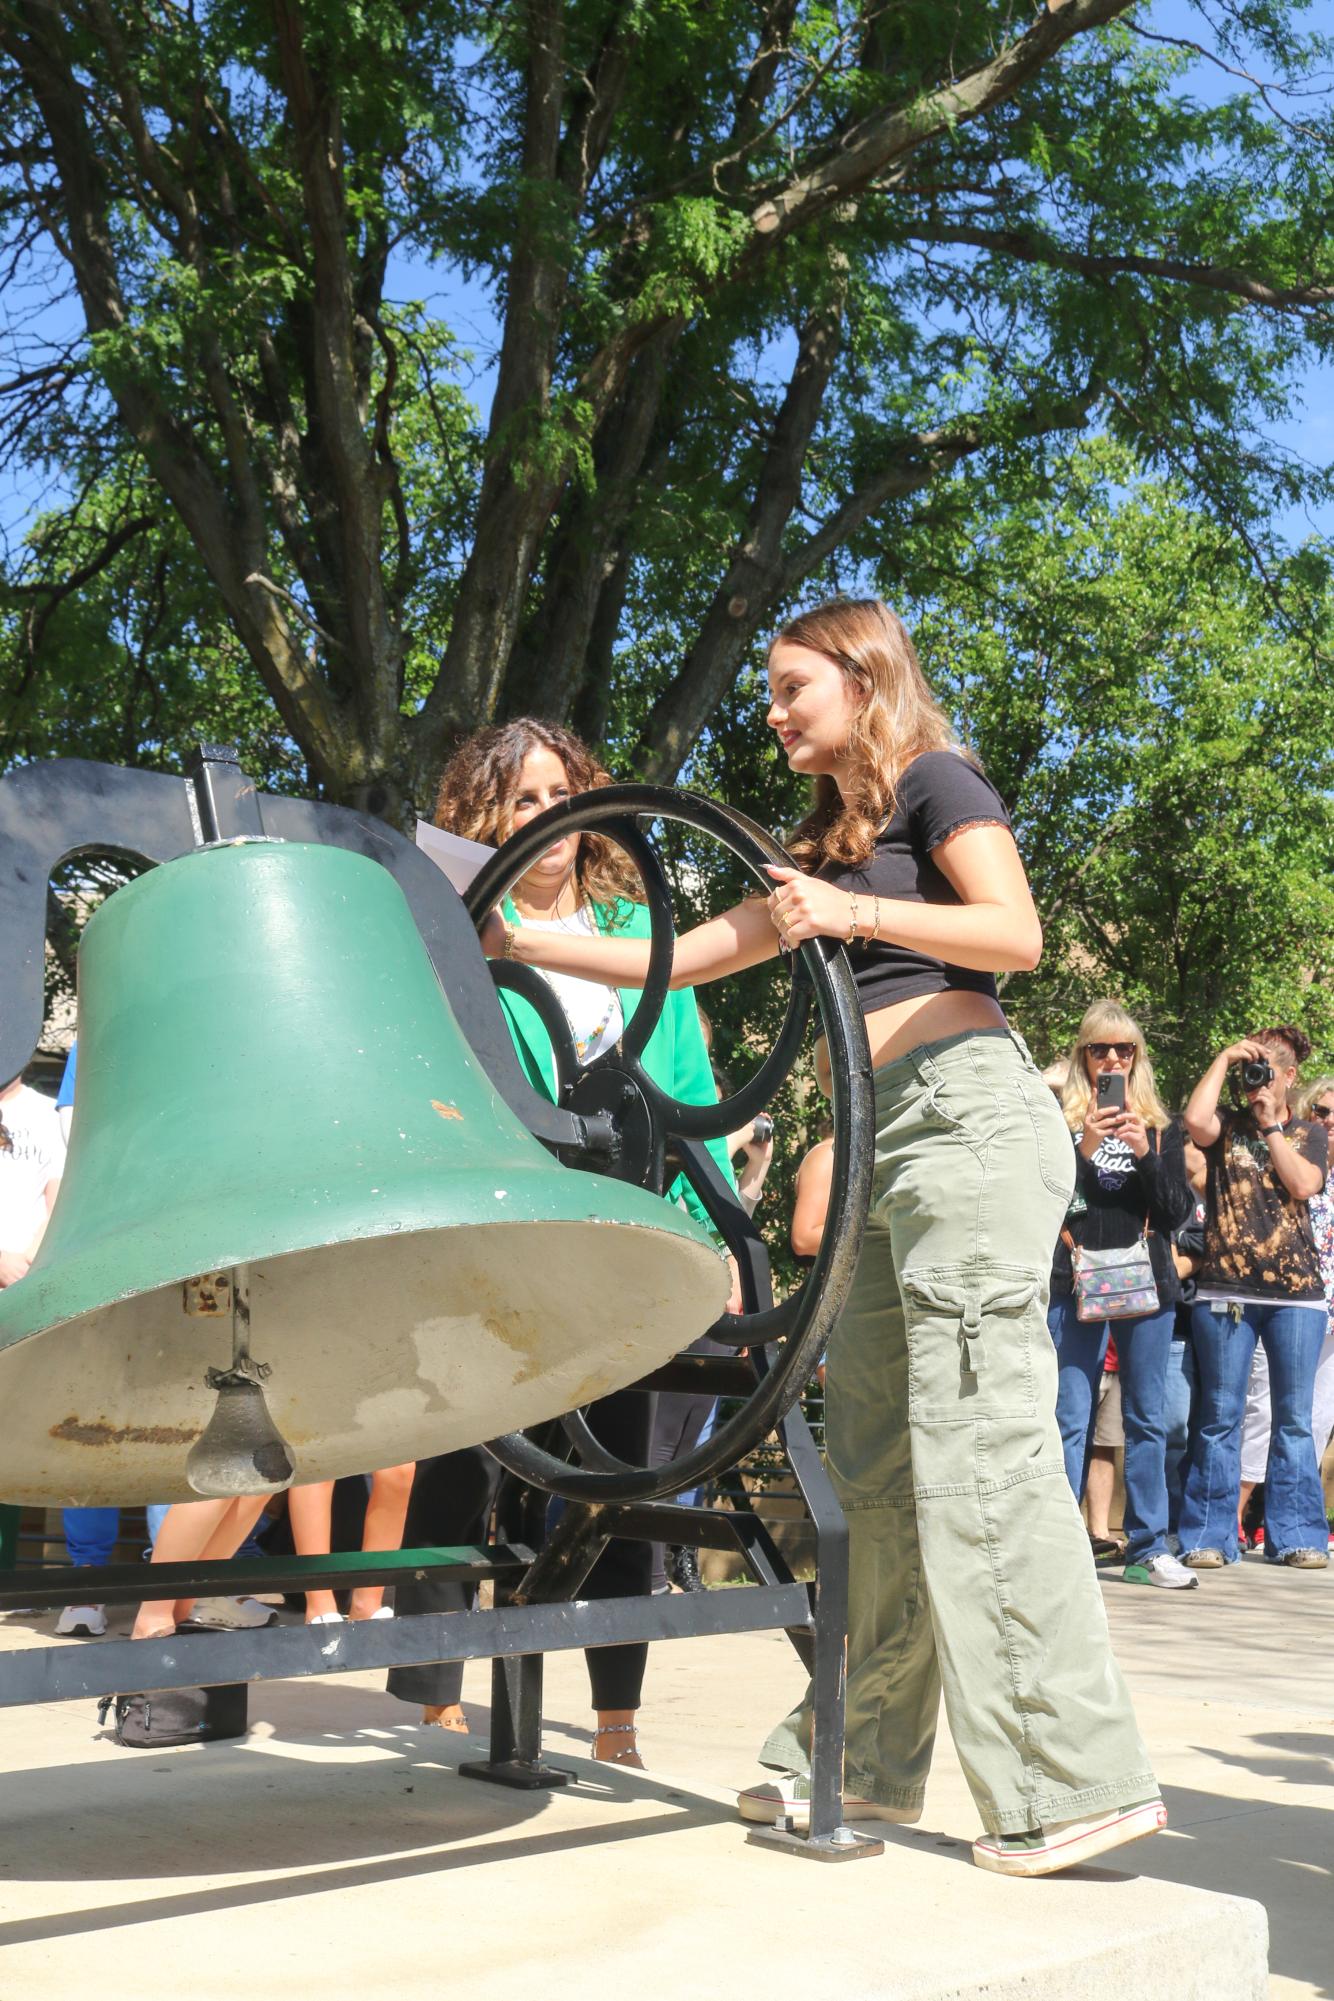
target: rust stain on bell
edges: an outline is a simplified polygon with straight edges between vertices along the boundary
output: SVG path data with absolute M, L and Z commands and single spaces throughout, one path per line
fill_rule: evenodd
M 102 1447 L 129 1443 L 155 1445 L 189 1445 L 201 1435 L 202 1426 L 115 1426 L 104 1420 L 84 1422 L 71 1415 L 49 1429 L 49 1436 L 71 1443 Z
M 448 1105 L 436 1100 L 432 1099 L 431 1104 L 434 1111 L 444 1119 L 462 1121 L 464 1115 L 456 1106 Z

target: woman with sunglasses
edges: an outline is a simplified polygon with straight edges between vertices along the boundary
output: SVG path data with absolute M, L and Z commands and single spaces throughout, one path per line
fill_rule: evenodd
M 1075 1272 L 1079 1251 L 1127 1250 L 1146 1242 L 1157 1302 L 1152 1311 L 1114 1321 L 1124 1429 L 1126 1580 L 1167 1589 L 1190 1589 L 1198 1583 L 1169 1550 L 1165 1393 L 1180 1285 L 1171 1252 L 1171 1237 L 1193 1211 L 1184 1162 L 1184 1135 L 1158 1097 L 1142 1033 L 1130 1015 L 1113 1000 L 1098 1000 L 1086 1011 L 1071 1051 L 1061 1107 L 1073 1136 L 1076 1176 L 1074 1196 L 1055 1252 L 1049 1323 L 1059 1362 L 1057 1412 L 1069 1481 L 1077 1499 L 1083 1495 L 1098 1389 L 1113 1323 L 1080 1318 Z M 1111 1102 L 1098 1102 L 1101 1077 L 1123 1080 Z
M 1087 1539 L 1065 1482 L 1054 1415 L 1056 1366 L 1044 1316 L 1052 1247 L 1074 1181 L 1069 1142 L 1056 1103 L 998 1004 L 995 974 L 1036 965 L 1042 933 L 1002 799 L 958 741 L 928 686 L 905 626 L 883 602 L 838 600 L 806 611 L 782 628 L 769 648 L 767 723 L 792 771 L 815 781 L 811 810 L 790 843 L 795 866 L 770 868 L 773 894 L 750 898 L 678 938 L 671 980 L 680 988 L 728 977 L 815 937 L 848 944 L 875 1070 L 876 1132 L 873 1192 L 858 1270 L 827 1355 L 827 1463 L 850 1524 L 845 1816 L 910 1823 L 920 1820 L 941 1699 L 985 1830 L 972 1845 L 977 1865 L 1005 1875 L 1048 1875 L 1163 1827 L 1167 1818 L 1111 1647 Z M 558 971 L 642 987 L 649 950 L 635 939 L 538 932 L 494 912 L 482 932 L 485 949 Z M 741 1816 L 756 1822 L 809 1818 L 810 1693 L 765 1741 L 760 1761 L 781 1776 L 740 1794 Z
M 1334 1429 L 1334 1197 L 1327 1188 L 1309 1198 L 1308 1205 L 1329 1318 L 1317 1361 L 1313 1400 L 1312 1435 L 1317 1465 L 1321 1463 Z M 1239 1543 L 1248 1546 L 1242 1524 L 1254 1491 L 1264 1480 L 1271 1442 L 1272 1402 L 1268 1361 L 1263 1344 L 1257 1341 L 1248 1388 L 1241 1436 L 1241 1483 L 1238 1509 Z M 1307 1085 L 1297 1096 L 1294 1109 L 1298 1118 L 1320 1124 L 1329 1135 L 1334 1121 L 1334 1077 L 1324 1076 Z M 1266 1547 L 1266 1533 L 1263 1525 L 1255 1530 L 1248 1545 L 1257 1551 Z

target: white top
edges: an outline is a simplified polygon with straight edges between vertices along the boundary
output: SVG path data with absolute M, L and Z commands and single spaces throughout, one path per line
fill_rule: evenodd
M 14 1095 L 0 1101 L 0 1118 L 12 1138 L 12 1149 L 0 1149 L 0 1250 L 26 1251 L 46 1219 L 44 1192 L 48 1183 L 61 1177 L 65 1159 L 65 1144 L 54 1101 L 24 1084 Z
M 579 1062 L 584 1066 L 616 1045 L 623 1031 L 624 1019 L 617 989 L 568 974 L 539 969 L 558 999 L 570 1025 Z M 546 920 L 520 918 L 522 928 L 579 935 L 600 936 L 589 909 L 582 904 L 570 916 Z

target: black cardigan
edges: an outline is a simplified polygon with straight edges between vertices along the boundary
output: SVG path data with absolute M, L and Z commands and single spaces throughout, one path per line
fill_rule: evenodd
M 1078 1134 L 1072 1135 L 1076 1164 L 1075 1200 L 1065 1226 L 1076 1244 L 1089 1249 L 1130 1248 L 1148 1225 L 1149 1252 L 1162 1309 L 1175 1304 L 1181 1292 L 1170 1250 L 1170 1235 L 1194 1214 L 1194 1198 L 1186 1177 L 1183 1127 L 1175 1119 L 1159 1134 L 1150 1129 L 1150 1150 L 1140 1161 L 1130 1156 L 1130 1168 L 1112 1158 L 1103 1163 L 1088 1160 L 1078 1149 Z M 1073 1289 L 1071 1254 L 1063 1240 L 1057 1240 L 1052 1276 L 1052 1295 L 1069 1295 Z M 1080 1198 L 1086 1206 L 1078 1212 Z

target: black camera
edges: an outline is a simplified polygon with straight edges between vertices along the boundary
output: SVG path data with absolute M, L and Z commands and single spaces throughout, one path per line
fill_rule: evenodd
M 763 1144 L 772 1139 L 774 1130 L 773 1120 L 767 1113 L 761 1113 L 755 1118 L 752 1130 L 752 1143 Z
M 1262 1059 L 1244 1061 L 1240 1066 L 1240 1071 L 1243 1088 L 1249 1092 L 1264 1088 L 1273 1082 L 1275 1073 L 1269 1062 Z

